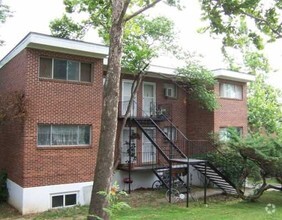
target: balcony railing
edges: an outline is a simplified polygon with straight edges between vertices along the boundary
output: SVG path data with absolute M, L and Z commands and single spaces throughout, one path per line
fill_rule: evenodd
M 151 151 L 145 151 L 147 152 L 140 151 L 136 151 L 131 154 L 131 162 L 133 165 L 133 167 L 154 168 L 166 164 L 166 161 L 164 159 L 157 150 L 153 147 Z M 202 159 L 205 158 L 206 154 L 209 152 L 214 150 L 214 149 L 212 145 L 209 141 L 203 140 L 190 140 L 186 142 L 186 144 L 181 146 L 185 146 L 185 148 L 179 149 L 183 152 L 190 158 L 198 159 L 198 158 Z M 178 153 L 172 148 L 171 148 L 168 143 L 167 147 L 163 147 L 163 151 L 166 155 L 170 155 L 170 158 L 176 158 L 178 157 Z M 127 165 L 129 161 L 129 156 L 127 152 L 122 152 L 121 155 L 121 164 L 125 166 L 127 166 Z
M 137 101 L 133 101 L 129 114 L 129 117 L 136 117 L 141 118 L 151 117 L 156 118 L 162 115 L 164 115 L 168 118 L 171 118 L 172 112 L 172 104 L 164 104 L 153 102 L 147 103 L 147 106 L 139 106 L 142 105 L 136 102 Z M 129 103 L 129 101 L 120 101 L 119 104 L 119 117 L 122 118 L 125 116 Z

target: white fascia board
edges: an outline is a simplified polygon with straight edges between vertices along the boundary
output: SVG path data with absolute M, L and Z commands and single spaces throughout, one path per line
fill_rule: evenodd
M 172 76 L 176 76 L 176 69 L 174 68 L 162 66 L 152 65 L 150 65 L 147 71 L 149 73 L 164 74 Z
M 105 58 L 108 54 L 109 49 L 107 46 L 103 45 L 86 42 L 74 40 L 60 38 L 54 37 L 47 35 L 36 33 L 31 32 L 3 58 L 0 62 L 0 68 L 10 61 L 14 57 L 26 48 L 30 48 L 39 49 L 70 54 L 85 56 L 99 58 Z
M 212 74 L 213 73 L 215 78 L 218 79 L 222 79 L 235 81 L 240 82 L 250 82 L 255 80 L 255 76 L 250 74 L 238 72 L 225 69 L 215 69 L 217 70 L 212 70 Z

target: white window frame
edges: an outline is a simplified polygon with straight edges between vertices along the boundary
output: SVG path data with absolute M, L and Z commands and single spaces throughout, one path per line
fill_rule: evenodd
M 143 82 L 142 95 L 142 115 L 145 116 L 152 115 L 150 114 L 155 115 L 156 113 L 156 101 L 157 97 L 155 96 L 157 96 L 156 91 L 156 86 L 157 86 L 155 82 L 151 82 L 145 81 Z M 153 86 L 153 96 L 151 97 L 149 97 L 153 99 L 151 103 L 149 103 L 153 105 L 154 106 L 149 106 L 150 110 L 150 112 L 145 112 L 145 110 L 149 107 L 145 106 L 145 101 L 144 101 L 146 97 L 145 96 L 145 85 L 148 85 Z M 150 108 L 152 107 L 153 109 Z
M 65 59 L 55 58 L 44 57 L 40 57 L 39 60 L 39 68 L 38 73 L 39 78 L 44 79 L 61 80 L 71 82 L 91 83 L 93 81 L 92 76 L 92 63 L 82 62 L 74 60 Z M 68 79 L 68 75 L 67 73 L 66 79 L 58 79 L 54 78 L 54 61 L 56 60 L 60 60 L 64 61 L 77 62 L 79 66 L 78 69 L 78 80 L 72 80 Z M 52 64 L 51 71 L 51 78 L 47 77 L 44 77 L 40 76 L 40 60 L 41 58 L 46 59 L 50 59 Z M 89 64 L 91 69 L 90 70 L 90 81 L 81 81 L 81 65 L 82 63 Z
M 165 83 L 164 86 L 164 93 L 165 97 L 172 98 L 176 99 L 177 97 L 177 88 L 175 84 L 173 84 Z M 172 94 L 169 94 L 168 91 L 171 90 L 172 92 Z
M 236 84 L 232 83 L 220 83 L 219 93 L 221 98 L 231 99 L 242 100 L 243 98 L 243 86 L 241 85 Z
M 38 124 L 37 127 L 37 146 L 40 147 L 75 147 L 73 146 L 84 147 L 89 146 L 91 145 L 92 135 L 92 126 L 90 125 L 84 125 L 62 124 L 55 124 L 57 125 L 49 124 Z M 69 126 L 67 125 L 72 126 L 77 126 L 77 136 L 78 134 L 77 140 L 79 140 L 79 126 L 89 126 L 89 144 L 80 144 L 78 143 L 74 145 L 53 145 L 52 142 L 52 127 L 55 126 Z M 40 125 L 45 126 L 50 126 L 50 144 L 48 145 L 39 145 L 39 134 L 38 136 L 39 127 Z
M 163 130 L 165 134 L 166 134 L 169 139 L 171 138 L 170 134 L 171 135 L 169 130 L 172 129 L 172 137 L 171 141 L 174 142 L 178 141 L 177 140 L 177 129 L 174 127 L 166 126 L 168 127 L 164 127 Z M 167 141 L 166 138 L 165 141 Z
M 77 190 L 76 192 L 70 192 L 62 193 L 50 194 L 50 208 L 53 209 L 57 209 L 69 207 L 73 207 L 79 204 L 78 199 L 79 199 Z M 63 196 L 63 206 L 53 207 L 52 200 L 53 196 L 54 197 L 57 196 Z M 72 194 L 76 195 L 76 204 L 72 205 L 65 205 L 66 201 L 65 203 L 65 199 L 66 195 L 72 195 Z
M 134 81 L 132 80 L 123 79 L 122 82 L 122 94 L 121 99 L 122 103 L 121 108 L 121 115 L 125 115 L 127 108 L 128 104 L 129 104 L 130 96 L 129 96 L 129 100 L 125 100 L 125 96 L 128 96 L 127 94 L 125 95 L 124 84 L 127 83 L 131 84 L 131 88 Z M 131 116 L 137 116 L 137 96 L 135 96 L 133 102 L 133 103 L 131 107 L 131 113 L 130 111 Z M 128 103 L 127 105 L 125 102 L 129 102 Z

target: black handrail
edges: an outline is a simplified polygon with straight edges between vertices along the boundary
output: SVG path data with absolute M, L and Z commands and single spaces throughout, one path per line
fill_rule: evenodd
M 141 130 L 144 134 L 150 141 L 158 150 L 168 163 L 170 159 L 167 156 L 164 152 L 159 146 L 150 136 L 145 130 L 141 124 L 139 123 L 137 119 L 133 118 L 133 120 Z
M 166 139 L 168 142 L 169 140 L 169 142 L 181 156 L 183 158 L 187 159 L 187 156 L 177 147 L 165 133 L 156 123 L 151 117 L 150 120 L 159 131 Z

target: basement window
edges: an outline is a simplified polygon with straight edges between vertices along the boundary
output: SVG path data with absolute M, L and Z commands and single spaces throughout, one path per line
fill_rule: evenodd
M 46 78 L 62 80 L 70 81 L 87 82 L 91 82 L 91 64 L 89 63 L 84 63 L 76 61 L 58 59 L 46 58 L 42 58 L 41 56 L 40 61 L 39 78 Z
M 61 194 L 51 195 L 51 208 L 58 208 L 69 207 L 74 206 L 78 204 L 77 201 L 77 193 L 69 193 L 65 194 Z

